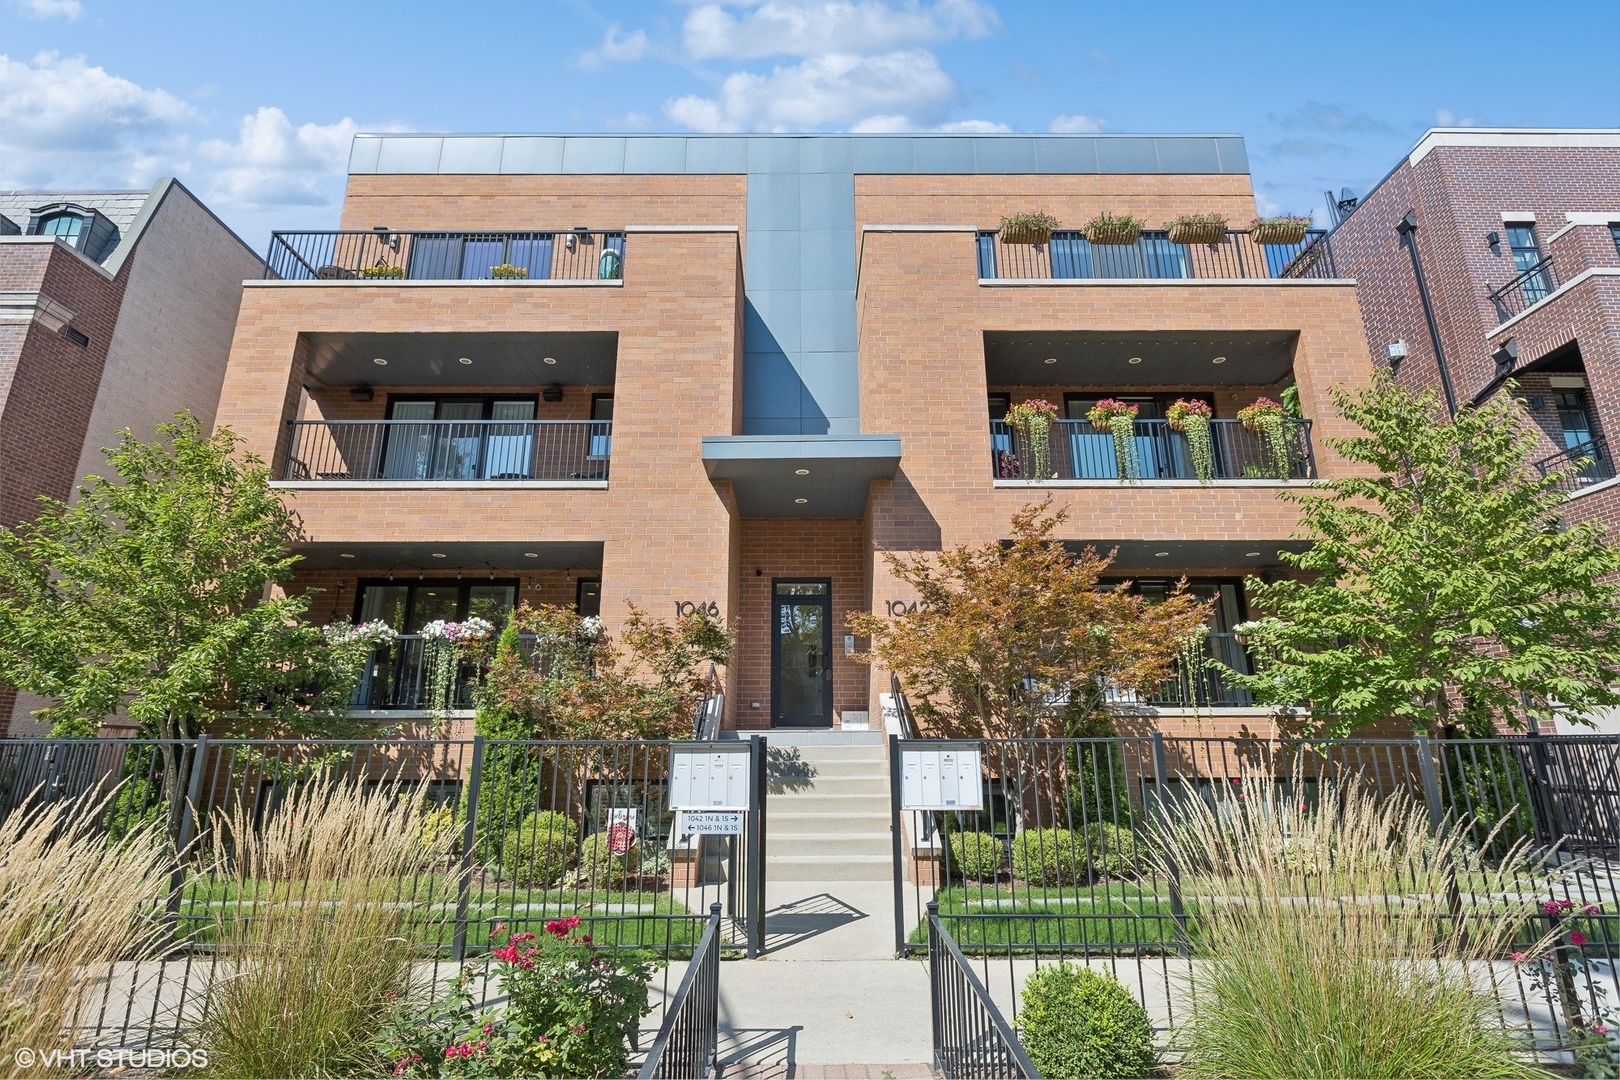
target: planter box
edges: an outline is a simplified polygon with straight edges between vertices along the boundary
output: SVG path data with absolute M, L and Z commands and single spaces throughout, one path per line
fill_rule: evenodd
M 1140 227 L 1106 226 L 1108 227 L 1087 227 L 1085 234 L 1087 239 L 1092 245 L 1111 246 L 1128 246 L 1136 243 L 1140 236 L 1141 231 Z
M 1257 225 L 1251 228 L 1250 235 L 1254 242 L 1263 245 L 1292 245 L 1300 243 L 1305 237 L 1308 227 L 1305 223 L 1277 223 Z
M 1037 226 L 1004 226 L 999 233 L 1000 240 L 1003 244 L 1040 246 L 1045 244 L 1049 241 L 1052 230 Z
M 1226 230 L 1225 224 L 1207 223 L 1194 223 L 1178 222 L 1170 225 L 1167 231 L 1170 242 L 1183 245 L 1204 244 L 1212 245 L 1220 243 L 1225 238 Z

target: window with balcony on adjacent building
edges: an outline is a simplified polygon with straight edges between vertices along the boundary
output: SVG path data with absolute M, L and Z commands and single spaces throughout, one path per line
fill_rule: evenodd
M 1510 248 L 1517 272 L 1522 276 L 1521 287 L 1525 304 L 1534 304 L 1547 296 L 1550 291 L 1550 280 L 1542 263 L 1542 256 L 1533 223 L 1508 223 L 1506 228 Z

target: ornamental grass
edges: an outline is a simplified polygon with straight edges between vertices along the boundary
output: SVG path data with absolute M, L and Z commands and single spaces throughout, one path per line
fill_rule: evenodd
M 1190 1077 L 1536 1077 L 1549 1075 L 1525 1060 L 1529 1044 L 1502 1028 L 1489 995 L 1489 961 L 1508 958 L 1516 936 L 1535 924 L 1536 902 L 1521 889 L 1524 878 L 1541 872 L 1522 843 L 1488 865 L 1468 842 L 1465 822 L 1434 831 L 1424 807 L 1402 796 L 1381 797 L 1359 780 L 1342 785 L 1315 810 L 1280 794 L 1268 779 L 1242 783 L 1243 796 L 1224 795 L 1208 802 L 1189 789 L 1174 815 L 1155 826 L 1154 856 L 1163 874 L 1179 868 L 1196 931 L 1192 1014 L 1175 1040 L 1184 1057 L 1178 1074 Z M 1466 900 L 1433 886 L 1437 873 L 1469 883 Z
M 112 798 L 87 795 L 12 812 L 0 825 L 0 1060 L 8 1067 L 25 1064 L 28 1077 L 75 1075 L 71 1061 L 55 1057 L 81 1043 L 73 1036 L 85 1007 L 115 962 L 138 962 L 154 955 L 163 941 L 165 925 L 154 916 L 168 887 L 169 847 L 160 823 L 134 827 L 110 839 L 99 825 Z M 32 1064 L 17 1057 L 18 1051 L 33 1051 Z
M 392 1008 L 411 993 L 415 941 L 436 940 L 446 913 L 418 900 L 400 883 L 430 871 L 444 855 L 448 832 L 423 828 L 428 811 L 418 791 L 368 790 L 356 784 L 327 779 L 302 783 L 260 824 L 250 804 L 216 815 L 211 835 L 218 871 L 234 883 L 239 900 L 216 915 L 216 933 L 222 955 L 199 1026 L 197 1044 L 208 1051 L 210 1071 L 216 1075 L 256 1077 L 348 1076 L 372 1072 L 383 1066 L 375 1035 Z

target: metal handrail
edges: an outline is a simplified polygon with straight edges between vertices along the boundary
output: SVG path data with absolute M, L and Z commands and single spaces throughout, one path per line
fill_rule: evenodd
M 624 270 L 625 234 L 621 231 L 570 229 L 530 231 L 477 230 L 471 231 L 373 229 L 288 232 L 273 232 L 265 263 L 267 279 L 355 281 L 383 284 L 405 280 L 467 280 L 542 281 L 622 280 Z
M 296 420 L 287 422 L 288 436 L 280 474 L 281 480 L 312 483 L 336 481 L 515 480 L 607 480 L 613 422 L 604 420 Z
M 712 741 L 717 740 L 724 709 L 724 694 L 719 685 L 715 666 L 711 663 L 706 680 L 708 690 L 700 701 L 694 717 L 693 736 L 694 741 Z
M 1570 465 L 1584 462 L 1578 470 L 1560 480 L 1557 485 L 1559 490 L 1573 492 L 1613 478 L 1616 474 L 1613 458 L 1608 451 L 1606 440 L 1601 437 L 1593 437 L 1587 441 L 1535 462 L 1533 466 L 1541 477 Z
M 900 736 L 907 739 L 914 739 L 919 737 L 918 732 L 902 687 L 897 675 L 890 672 L 891 696 L 894 702 L 901 729 Z
M 637 1076 L 639 1080 L 659 1078 L 705 1078 L 715 1074 L 718 1043 L 718 984 L 719 978 L 721 903 L 715 902 L 710 905 L 707 927 L 695 949 L 679 987 L 667 1007 L 663 1024 Z
M 1518 274 L 1506 284 L 1495 290 L 1488 292 L 1488 297 L 1495 308 L 1499 321 L 1505 321 L 1546 299 L 1557 287 L 1552 256 L 1548 254 Z M 1526 289 L 1533 284 L 1534 288 Z
M 1029 1059 L 1021 1043 L 939 917 L 937 900 L 928 902 L 927 912 L 934 1063 L 946 1080 L 962 1077 L 983 1078 L 1039 1078 L 1041 1074 Z
M 1338 276 L 1325 230 L 1308 230 L 1302 240 L 1293 244 L 1263 244 L 1253 240 L 1250 230 L 1227 230 L 1215 244 L 1172 244 L 1166 230 L 1143 230 L 1137 242 L 1127 245 L 1090 244 L 1082 231 L 1056 230 L 1045 245 L 1003 244 L 997 230 L 981 230 L 977 235 L 978 278 L 983 279 L 1057 280 L 1076 279 L 1231 279 L 1334 278 Z
M 999 479 L 1119 479 L 1118 464 L 1111 435 L 1096 430 L 1089 420 L 1056 420 L 1049 427 L 1046 474 L 1038 477 L 1025 475 L 1036 466 L 1032 448 L 1013 426 L 1003 421 L 990 421 L 992 477 Z M 1209 421 L 1214 479 L 1310 479 L 1316 476 L 1310 420 L 1286 418 L 1283 429 L 1288 442 L 1289 471 L 1287 477 L 1277 477 L 1275 461 L 1265 437 L 1231 418 Z M 1167 420 L 1136 420 L 1133 426 L 1138 472 L 1127 480 L 1185 480 L 1197 478 L 1186 435 L 1172 430 Z

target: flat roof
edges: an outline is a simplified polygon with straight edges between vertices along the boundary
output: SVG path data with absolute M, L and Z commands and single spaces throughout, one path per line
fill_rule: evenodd
M 882 134 L 642 134 L 630 135 L 361 133 L 353 138 L 349 174 L 746 174 L 769 173 L 958 174 L 1249 174 L 1244 138 L 1238 135 Z

